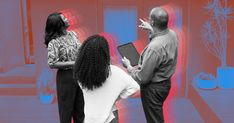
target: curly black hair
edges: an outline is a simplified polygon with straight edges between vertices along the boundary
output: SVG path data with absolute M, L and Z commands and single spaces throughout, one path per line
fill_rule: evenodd
M 107 78 L 108 78 L 110 70 L 110 60 L 109 45 L 107 41 L 103 36 L 98 35 L 94 35 L 89 37 L 88 37 L 84 42 L 80 48 L 78 54 L 74 67 L 73 75 L 76 81 L 80 83 L 82 87 L 88 89 L 88 90 L 92 90 L 96 88 L 101 87 Z
M 47 47 L 49 43 L 52 39 L 57 39 L 55 38 L 59 37 L 63 35 L 66 35 L 67 31 L 65 30 L 68 28 L 68 24 L 67 26 L 66 23 L 62 20 L 61 15 L 63 13 L 55 12 L 51 14 L 47 17 L 47 18 L 45 30 L 45 34 L 44 41 L 45 39 L 44 43 L 46 46 Z

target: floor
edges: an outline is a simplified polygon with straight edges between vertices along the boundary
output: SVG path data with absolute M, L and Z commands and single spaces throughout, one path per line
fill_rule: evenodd
M 49 104 L 41 104 L 36 96 L 0 96 L 0 123 L 59 123 L 58 116 L 58 114 L 57 103 Z M 192 104 L 188 99 L 182 98 L 177 98 L 175 99 L 171 99 L 165 103 L 165 108 L 164 106 L 165 112 L 164 111 L 166 122 L 167 123 L 203 123 L 203 121 L 196 110 Z M 121 106 L 119 106 L 119 111 L 120 119 L 122 119 L 120 123 L 146 123 L 142 107 L 141 106 L 141 100 L 138 98 L 131 98 L 133 99 L 129 99 L 121 101 Z
M 49 104 L 44 104 L 40 103 L 39 98 L 35 96 L 37 92 L 35 88 L 35 78 L 33 78 L 34 72 L 34 65 L 29 65 L 22 68 L 17 68 L 13 70 L 0 75 L 1 79 L 0 80 L 0 123 L 59 123 L 59 118 L 58 114 L 57 103 Z M 194 106 L 188 98 L 181 98 L 173 96 L 169 96 L 164 105 L 164 109 L 165 123 L 204 123 L 204 122 L 200 115 Z M 118 103 L 120 123 L 146 123 L 142 107 L 140 98 L 132 98 L 124 100 Z M 202 95 L 210 101 L 215 100 L 211 98 L 213 97 L 209 97 L 209 92 L 201 92 L 201 96 Z M 227 119 L 230 118 L 228 114 L 224 113 Z M 173 95 L 175 93 L 172 88 L 171 94 Z M 29 86 L 33 83 L 34 85 L 33 87 Z M 220 95 L 222 98 L 222 95 L 225 95 L 225 91 L 224 93 Z M 217 109 L 218 113 L 221 109 Z M 231 100 L 234 101 L 234 99 Z
M 233 109 L 234 99 L 233 97 L 234 93 L 234 89 L 222 89 L 208 90 L 196 89 L 197 91 L 203 99 L 213 111 L 221 121 L 223 123 L 230 123 L 234 121 L 234 107 Z

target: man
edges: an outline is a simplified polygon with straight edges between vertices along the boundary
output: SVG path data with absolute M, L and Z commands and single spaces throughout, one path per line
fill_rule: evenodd
M 150 31 L 150 42 L 145 48 L 141 54 L 137 68 L 132 67 L 129 60 L 125 56 L 122 60 L 124 65 L 127 69 L 130 74 L 141 86 L 141 95 L 142 103 L 147 122 L 148 123 L 164 123 L 163 111 L 162 107 L 165 100 L 168 95 L 171 86 L 171 82 L 170 78 L 174 73 L 176 68 L 178 49 L 178 42 L 176 34 L 171 30 L 167 28 L 168 20 L 168 14 L 163 8 L 157 7 L 151 10 L 149 19 L 149 23 L 144 21 L 140 19 L 142 23 L 139 27 Z

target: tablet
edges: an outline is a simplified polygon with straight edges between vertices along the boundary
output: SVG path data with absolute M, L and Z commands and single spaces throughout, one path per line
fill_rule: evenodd
M 134 43 L 129 42 L 131 43 L 124 44 L 117 47 L 118 51 L 122 57 L 125 57 L 130 60 L 132 66 L 134 66 L 138 65 L 139 58 L 140 56 L 135 47 L 133 44 Z

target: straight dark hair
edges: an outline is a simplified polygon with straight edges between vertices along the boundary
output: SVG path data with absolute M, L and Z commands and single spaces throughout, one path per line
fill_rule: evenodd
M 110 68 L 110 61 L 109 46 L 107 40 L 102 36 L 98 35 L 94 35 L 92 36 L 87 38 L 82 45 L 79 50 L 77 58 L 75 63 L 74 70 L 74 76 L 75 80 L 79 82 L 83 88 L 85 88 L 89 90 L 92 90 L 96 88 L 101 87 L 108 77 L 109 76 Z
M 61 17 L 61 13 L 57 12 L 50 14 L 47 18 L 45 30 L 44 44 L 45 44 L 47 48 L 49 43 L 52 39 L 56 39 L 56 38 L 66 34 L 67 33 L 66 30 L 68 27 L 62 19 Z

